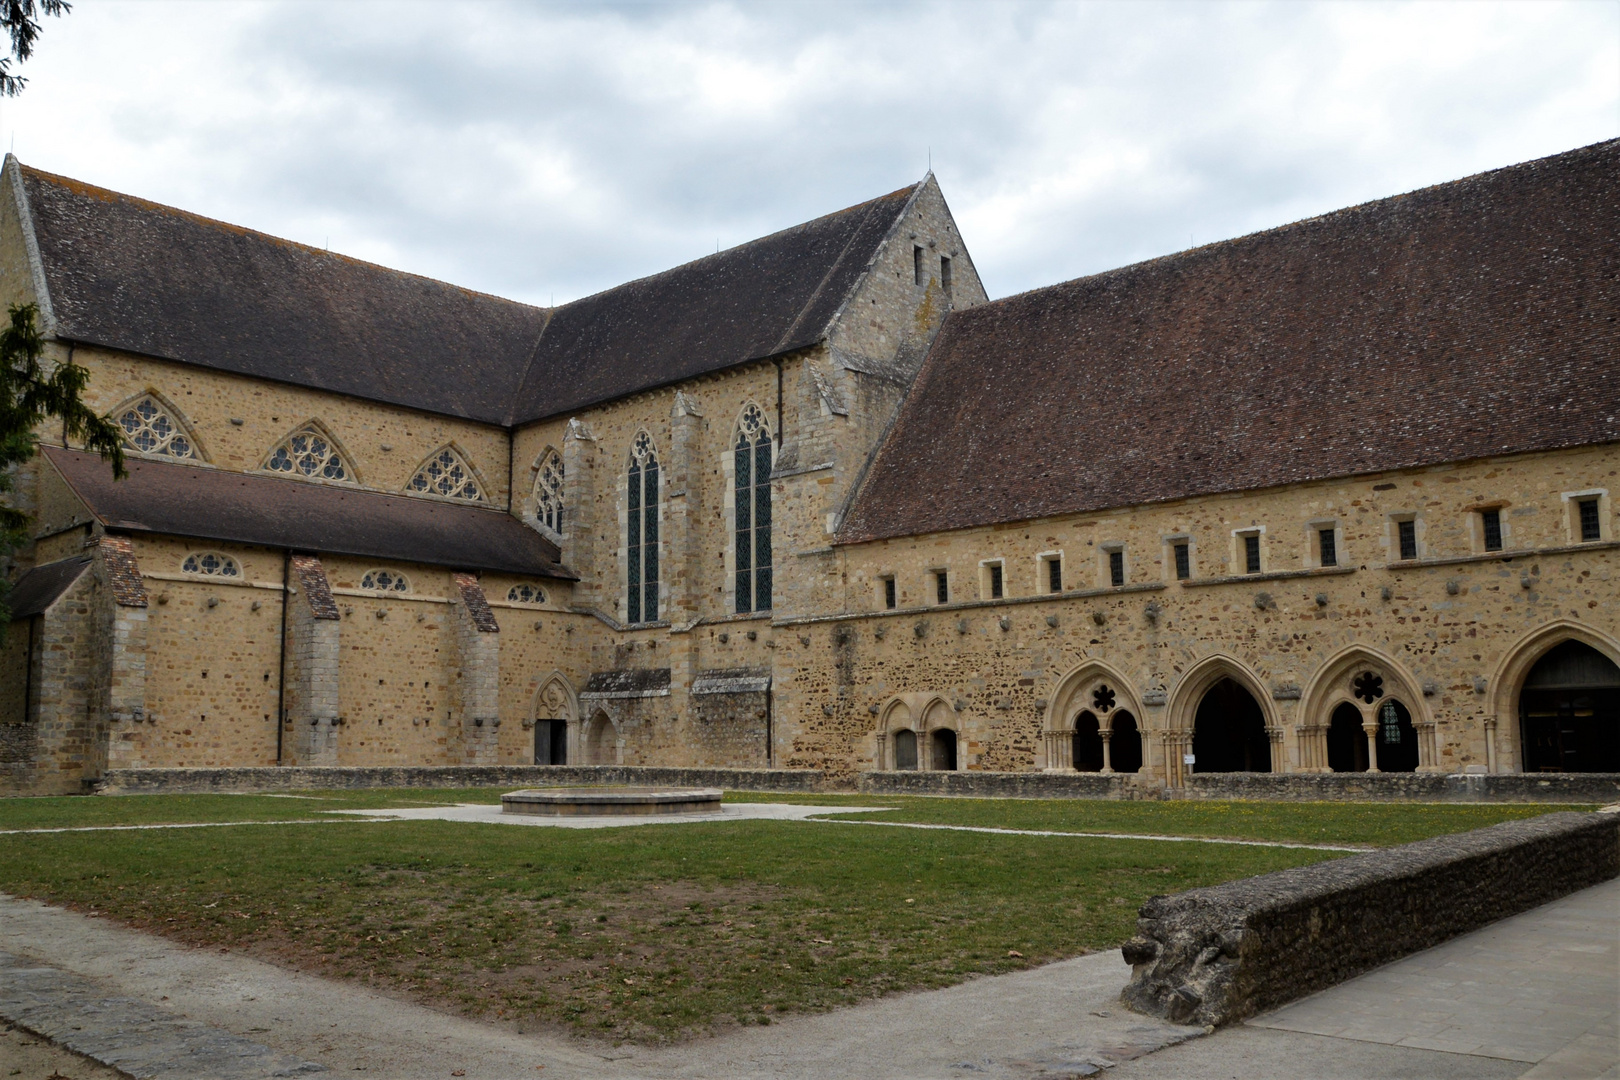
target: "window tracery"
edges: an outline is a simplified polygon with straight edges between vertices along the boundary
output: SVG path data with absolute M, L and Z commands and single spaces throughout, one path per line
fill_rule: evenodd
M 564 466 L 562 458 L 555 449 L 549 449 L 542 458 L 536 477 L 534 490 L 537 517 L 541 525 L 560 536 L 563 528 L 564 504 L 563 486 L 564 476 Z
M 447 446 L 429 457 L 418 470 L 407 485 L 409 491 L 472 501 L 486 501 L 471 468 L 456 450 Z
M 181 425 L 170 416 L 168 410 L 149 393 L 118 413 L 117 421 L 128 447 L 143 455 L 162 456 L 184 459 L 197 459 L 199 456 L 194 442 Z
M 1383 677 L 1371 671 L 1364 671 L 1355 678 L 1352 685 L 1356 697 L 1366 703 L 1371 704 L 1383 696 Z
M 182 572 L 201 575 L 234 578 L 240 577 L 240 570 L 235 560 L 228 556 L 213 551 L 189 554 L 183 561 L 181 567 Z
M 353 471 L 327 435 L 314 424 L 307 424 L 288 436 L 271 454 L 263 467 L 267 471 L 338 482 L 354 482 Z
M 658 511 L 659 489 L 659 465 L 650 435 L 643 431 L 635 436 L 628 470 L 626 542 L 627 558 L 627 621 L 632 624 L 657 621 L 659 600 L 659 528 Z
M 733 446 L 735 473 L 735 606 L 737 613 L 771 610 L 773 584 L 771 490 L 772 454 L 771 437 L 762 410 L 750 403 L 739 418 Z
M 540 604 L 546 602 L 546 595 L 541 586 L 525 583 L 511 587 L 508 592 L 507 597 L 508 602 L 530 604 Z
M 367 572 L 361 579 L 361 588 L 381 592 L 406 593 L 410 591 L 410 586 L 407 578 L 399 572 L 386 569 L 375 569 Z

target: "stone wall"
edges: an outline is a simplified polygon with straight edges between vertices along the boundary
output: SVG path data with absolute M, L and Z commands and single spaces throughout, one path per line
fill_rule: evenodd
M 810 793 L 825 790 L 825 776 L 812 770 L 691 769 L 673 768 L 562 766 L 441 766 L 431 767 L 309 768 L 232 768 L 108 770 L 96 787 L 97 794 L 170 794 L 249 791 L 390 788 L 532 787 L 559 784 L 578 785 L 585 784 L 718 787 L 730 790 Z
M 1234 1022 L 1336 984 L 1368 970 L 1620 874 L 1620 814 L 1558 813 L 1151 899 L 1141 908 L 1137 934 L 1121 951 L 1134 972 L 1121 998 L 1132 1008 L 1179 1023 L 1222 1024 Z

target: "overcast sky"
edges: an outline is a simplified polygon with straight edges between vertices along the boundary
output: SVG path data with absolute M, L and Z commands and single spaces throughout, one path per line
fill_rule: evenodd
M 532 303 L 563 302 L 902 187 L 934 167 L 991 296 L 1000 296 L 1620 135 L 1620 3 L 1439 4 L 779 3 L 718 4 L 358 3 L 119 3 L 77 0 L 69 17 L 48 21 L 22 99 L 0 103 L 0 137 L 25 163 L 297 240 Z

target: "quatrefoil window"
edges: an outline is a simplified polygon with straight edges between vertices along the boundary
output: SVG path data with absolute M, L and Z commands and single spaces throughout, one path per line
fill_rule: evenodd
M 446 447 L 429 458 L 419 469 L 408 484 L 409 490 L 452 498 L 458 498 L 473 501 L 483 501 L 483 496 L 470 468 L 455 450 Z
M 507 600 L 514 603 L 535 604 L 545 603 L 546 596 L 542 588 L 536 585 L 526 583 L 514 586 L 508 592 Z
M 1383 680 L 1381 676 L 1369 671 L 1358 675 L 1353 682 L 1353 687 L 1356 697 L 1366 703 L 1371 704 L 1383 696 Z
M 217 553 L 208 552 L 188 555 L 180 567 L 184 573 L 235 578 L 240 576 L 240 571 L 235 561 L 228 556 Z
M 314 426 L 306 426 L 293 434 L 272 453 L 264 466 L 266 470 L 309 478 L 316 478 L 334 481 L 352 481 L 352 472 L 328 437 Z
M 408 581 L 404 576 L 396 571 L 378 569 L 367 572 L 362 578 L 360 588 L 382 592 L 406 593 L 410 589 Z
M 1094 707 L 1101 712 L 1106 712 L 1113 708 L 1116 700 L 1116 692 L 1106 685 L 1101 685 L 1094 690 L 1092 697 Z
M 197 459 L 196 447 L 190 438 L 161 405 L 150 396 L 145 396 L 118 415 L 117 423 L 122 430 L 127 444 L 141 454 L 189 459 Z

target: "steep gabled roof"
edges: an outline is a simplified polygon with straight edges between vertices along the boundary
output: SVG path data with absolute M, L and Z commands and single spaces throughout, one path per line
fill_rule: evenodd
M 537 419 L 807 346 L 821 339 L 918 187 L 912 187 L 553 310 L 529 306 L 378 266 L 18 165 L 8 157 L 7 177 L 22 188 L 47 302 L 61 338 L 501 425 Z
M 1002 300 L 950 315 L 847 517 L 838 541 L 852 543 L 1506 454 L 1616 441 L 1620 436 L 1620 151 L 1619 139 Z
M 95 454 L 43 446 L 43 454 L 104 527 L 116 532 L 141 532 L 437 565 L 459 570 L 479 570 L 572 579 L 578 576 L 560 564 L 557 546 L 508 513 L 446 501 L 385 494 L 283 478 L 130 458 L 126 480 L 114 482 L 110 467 Z
M 75 556 L 55 562 L 34 567 L 25 572 L 13 585 L 5 598 L 13 621 L 44 613 L 69 589 L 90 566 L 92 560 L 87 556 Z

